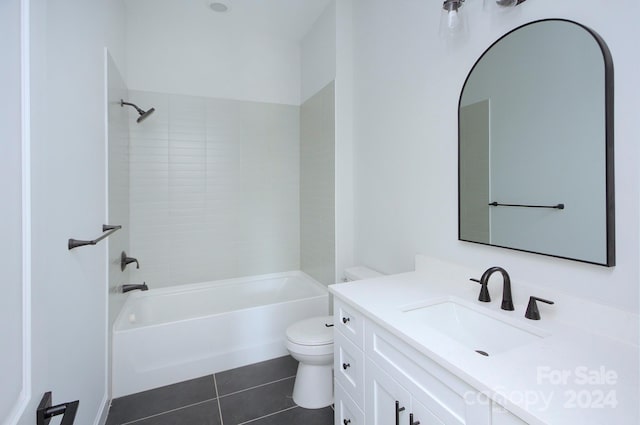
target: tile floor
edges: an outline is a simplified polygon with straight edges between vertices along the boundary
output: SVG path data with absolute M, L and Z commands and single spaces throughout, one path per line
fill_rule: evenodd
M 310 410 L 297 407 L 292 400 L 293 386 L 298 363 L 289 356 L 279 358 L 250 365 L 123 397 L 114 399 L 110 408 L 106 425 L 281 425 L 330 425 L 334 424 L 332 407 Z

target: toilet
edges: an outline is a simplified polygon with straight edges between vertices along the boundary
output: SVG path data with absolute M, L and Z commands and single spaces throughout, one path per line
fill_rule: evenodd
M 333 404 L 333 316 L 318 316 L 299 321 L 289 326 L 286 331 L 286 347 L 293 358 L 299 362 L 293 392 L 293 401 L 300 407 L 311 409 L 316 409 L 326 407 Z M 346 281 L 352 281 L 381 276 L 381 274 L 371 269 L 359 266 L 346 269 L 345 273 Z

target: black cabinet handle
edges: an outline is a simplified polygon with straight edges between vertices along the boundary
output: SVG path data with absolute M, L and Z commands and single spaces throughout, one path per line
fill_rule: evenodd
M 347 317 L 343 317 L 342 320 L 343 323 L 345 324 L 349 322 L 350 320 L 351 319 Z
M 349 419 L 344 419 L 343 422 L 344 425 L 347 425 L 351 423 L 351 420 Z
M 345 370 L 350 367 L 350 363 L 343 363 L 342 366 L 344 370 Z
M 413 413 L 410 413 L 409 418 L 409 424 L 412 425 L 420 425 L 420 421 L 415 421 L 414 423 L 414 418 Z
M 400 412 L 404 411 L 405 409 L 405 407 L 400 407 L 400 405 L 399 401 L 395 401 L 395 421 L 396 425 L 400 425 Z

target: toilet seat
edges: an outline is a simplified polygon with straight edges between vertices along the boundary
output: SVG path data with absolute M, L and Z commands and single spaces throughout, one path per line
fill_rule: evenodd
M 294 343 L 287 339 L 285 346 L 290 353 L 295 353 L 300 355 L 311 356 L 322 356 L 333 355 L 333 351 L 334 347 L 333 343 L 320 345 L 302 345 Z
M 286 333 L 288 342 L 298 346 L 307 346 L 311 347 L 326 346 L 333 346 L 333 326 L 325 326 L 333 324 L 333 316 L 320 316 L 303 320 L 293 324 L 287 328 Z

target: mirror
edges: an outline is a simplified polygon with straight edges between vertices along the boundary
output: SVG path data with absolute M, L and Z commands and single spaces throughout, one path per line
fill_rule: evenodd
M 609 266 L 615 265 L 613 144 L 613 68 L 611 56 L 605 43 L 595 32 L 575 22 L 554 19 L 532 22 L 510 32 L 487 49 L 473 67 L 463 87 L 459 104 L 459 240 L 473 242 Z

